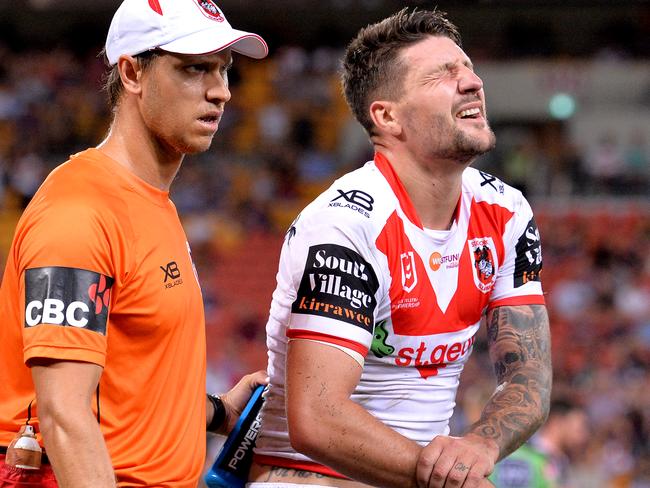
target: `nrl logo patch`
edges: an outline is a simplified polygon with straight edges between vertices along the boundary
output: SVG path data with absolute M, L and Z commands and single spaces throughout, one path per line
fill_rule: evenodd
M 403 252 L 400 257 L 402 277 L 402 284 L 404 291 L 411 292 L 415 287 L 417 283 L 418 279 L 416 271 L 416 266 L 415 259 L 413 250 L 407 252 Z
M 491 237 L 485 237 L 468 240 L 468 244 L 471 258 L 473 262 L 472 270 L 475 284 L 480 291 L 484 293 L 489 293 L 492 289 L 496 280 L 496 273 L 498 265 L 496 250 L 494 243 Z

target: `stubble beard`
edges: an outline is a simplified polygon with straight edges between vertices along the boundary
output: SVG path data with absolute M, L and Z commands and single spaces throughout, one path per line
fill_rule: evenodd
M 433 150 L 435 158 L 455 161 L 462 165 L 468 165 L 478 157 L 488 152 L 494 148 L 496 144 L 496 138 L 494 133 L 486 122 L 480 136 L 473 136 L 467 132 L 456 126 L 450 128 L 443 128 L 446 123 L 441 117 L 434 122 L 433 127 L 433 134 L 438 134 L 439 142 L 438 147 Z

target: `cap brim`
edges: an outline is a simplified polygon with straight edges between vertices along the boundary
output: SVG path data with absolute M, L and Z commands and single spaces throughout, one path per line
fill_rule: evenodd
M 193 54 L 197 55 L 213 53 L 229 48 L 236 52 L 255 59 L 262 59 L 268 55 L 268 47 L 266 43 L 259 35 L 244 31 L 233 29 L 219 29 L 218 33 L 213 29 L 205 29 L 160 46 L 159 48 L 169 52 L 183 54 Z

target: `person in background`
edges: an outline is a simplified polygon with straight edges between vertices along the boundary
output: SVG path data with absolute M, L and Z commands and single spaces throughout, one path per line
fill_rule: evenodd
M 109 133 L 101 145 L 76 154 L 51 173 L 30 202 L 18 225 L 8 259 L 0 296 L 0 470 L 0 487 L 46 486 L 77 487 L 151 486 L 196 487 L 204 465 L 206 429 L 224 433 L 232 427 L 255 386 L 267 380 L 263 370 L 246 376 L 222 398 L 206 395 L 206 355 L 202 295 L 187 240 L 168 190 L 186 155 L 208 150 L 230 96 L 228 74 L 234 52 L 255 58 L 266 57 L 269 48 L 259 35 L 234 29 L 212 0 L 125 0 L 114 14 L 104 49 L 110 68 L 106 86 L 114 114 Z M 47 452 L 39 459 L 28 453 L 38 451 L 41 440 Z
M 589 438 L 588 421 L 587 415 L 583 408 L 566 399 L 557 399 L 552 402 L 548 420 L 530 440 L 516 451 L 496 465 L 490 479 L 498 488 L 569 488 L 567 472 L 570 456 L 577 453 L 579 449 L 584 448 Z
M 374 160 L 340 178 L 301 212 L 286 234 L 267 327 L 270 386 L 262 412 L 262 424 L 248 488 L 291 486 L 473 487 L 492 486 L 487 479 L 496 462 L 518 448 L 543 424 L 548 412 L 552 379 L 549 326 L 540 279 L 542 264 L 540 237 L 530 206 L 519 191 L 490 175 L 469 167 L 474 160 L 494 147 L 495 137 L 488 124 L 482 81 L 461 46 L 457 28 L 439 11 L 405 9 L 360 31 L 348 47 L 343 64 L 343 87 L 348 104 L 376 148 Z M 471 352 L 483 315 L 487 315 L 488 345 L 498 384 L 477 422 L 459 437 L 448 435 L 461 371 Z

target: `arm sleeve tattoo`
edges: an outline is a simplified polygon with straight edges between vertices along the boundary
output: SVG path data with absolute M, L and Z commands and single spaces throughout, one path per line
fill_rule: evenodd
M 469 432 L 491 439 L 499 445 L 499 460 L 519 447 L 542 425 L 548 415 L 552 377 L 549 323 L 546 308 L 542 305 L 497 307 L 488 313 L 487 324 L 488 348 L 497 378 L 497 389 L 484 408 L 479 421 L 470 427 Z

